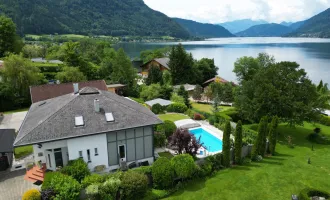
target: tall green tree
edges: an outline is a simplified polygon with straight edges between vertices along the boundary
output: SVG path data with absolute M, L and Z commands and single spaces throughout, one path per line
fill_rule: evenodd
M 190 108 L 191 108 L 191 104 L 189 99 L 189 95 L 188 91 L 186 91 L 183 85 L 181 85 L 177 93 L 178 93 L 178 95 L 183 97 L 184 98 L 184 102 L 187 107 Z
M 135 84 L 136 80 L 135 79 L 137 75 L 137 73 L 135 69 L 133 67 L 129 57 L 127 56 L 122 48 L 120 48 L 117 52 L 117 54 L 114 60 L 113 67 L 113 71 L 111 75 L 111 81 L 114 83 L 118 83 L 125 84 L 128 86 L 126 87 L 131 87 Z
M 235 102 L 237 108 L 244 118 L 252 122 L 257 122 L 264 116 L 277 116 L 291 125 L 302 124 L 304 120 L 310 120 L 316 117 L 319 112 L 318 109 L 320 103 L 316 100 L 319 98 L 316 88 L 308 77 L 303 69 L 300 69 L 298 64 L 294 62 L 284 62 L 274 63 L 273 58 L 269 56 L 263 55 L 255 59 L 251 58 L 243 58 L 252 61 L 241 63 L 241 59 L 236 63 L 234 71 L 240 81 L 240 87 L 238 87 L 236 91 Z
M 253 146 L 252 153 L 252 158 L 255 159 L 258 155 L 263 156 L 264 156 L 265 152 L 266 145 L 267 129 L 268 122 L 267 121 L 267 117 L 263 117 L 260 121 L 258 128 L 258 134 Z
M 5 55 L 5 53 L 19 53 L 23 45 L 22 44 L 20 40 L 20 39 L 16 33 L 16 26 L 13 21 L 9 18 L 3 15 L 1 15 L 0 18 L 0 57 L 4 57 Z
M 233 83 L 219 83 L 213 82 L 215 83 L 210 84 L 210 86 L 212 90 L 213 95 L 218 97 L 220 101 L 224 102 L 228 102 L 229 103 L 234 102 L 234 88 L 232 84 Z
M 142 51 L 140 53 L 140 58 L 143 62 L 144 63 L 148 62 L 156 58 L 161 58 L 170 56 L 169 55 L 170 49 L 169 47 L 166 47 L 157 49 L 152 50 L 148 50 Z
M 273 156 L 275 153 L 275 151 L 277 139 L 277 131 L 278 121 L 278 117 L 276 116 L 274 117 L 273 117 L 270 125 L 268 138 L 269 144 L 269 151 Z
M 223 147 L 222 151 L 223 157 L 223 166 L 226 167 L 230 167 L 230 152 L 231 144 L 230 140 L 231 128 L 230 121 L 226 121 L 225 128 L 223 134 Z
M 77 82 L 86 81 L 87 79 L 85 75 L 81 72 L 80 72 L 78 68 L 72 67 L 64 67 L 62 71 L 57 73 L 56 78 L 58 80 L 62 83 Z
M 161 86 L 158 84 L 152 84 L 149 86 L 143 85 L 141 88 L 140 97 L 144 99 L 146 101 L 155 99 L 160 97 Z
M 172 79 L 170 71 L 166 70 L 163 72 L 162 80 L 163 84 L 164 85 L 168 85 L 166 86 L 172 85 Z
M 234 143 L 235 149 L 235 164 L 241 164 L 242 160 L 241 153 L 242 155 L 242 122 L 239 120 L 236 127 L 235 132 L 235 145 Z
M 163 76 L 162 72 L 158 66 L 151 66 L 149 70 L 148 77 L 146 79 L 146 83 L 147 85 L 159 83 L 162 83 L 162 74 Z
M 191 75 L 192 74 L 194 73 L 193 70 L 194 61 L 192 55 L 192 54 L 187 53 L 182 45 L 183 44 L 180 44 L 176 46 L 173 46 L 170 52 L 169 56 L 170 60 L 168 64 L 171 71 L 173 85 L 183 84 L 188 83 L 194 83 L 195 81 Z
M 196 83 L 200 84 L 200 85 L 204 83 L 206 81 L 210 79 L 215 77 L 217 75 L 218 67 L 215 66 L 214 59 L 204 58 L 202 58 L 202 59 L 195 62 L 195 70 L 199 71 L 197 72 L 198 76 L 196 78 Z
M 11 86 L 13 95 L 19 99 L 20 99 L 22 105 L 29 105 L 30 101 L 30 92 L 29 87 L 34 85 L 38 85 L 44 83 L 45 83 L 45 78 L 40 72 L 39 68 L 35 67 L 31 61 L 22 57 L 22 55 L 17 55 L 11 54 L 4 59 L 4 67 L 1 72 L 3 81 L 3 83 Z

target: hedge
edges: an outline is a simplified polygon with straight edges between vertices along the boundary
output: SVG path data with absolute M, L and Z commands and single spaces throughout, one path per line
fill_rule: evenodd
M 310 197 L 316 196 L 320 197 L 324 197 L 326 199 L 330 198 L 330 193 L 329 193 L 325 191 L 318 190 L 310 188 L 305 188 L 307 189 L 303 189 L 300 193 L 298 197 L 299 199 L 300 200 L 308 200 L 312 199 Z
M 169 112 L 184 113 L 188 108 L 185 104 L 179 103 L 172 103 L 174 104 L 170 104 L 167 108 L 168 113 Z

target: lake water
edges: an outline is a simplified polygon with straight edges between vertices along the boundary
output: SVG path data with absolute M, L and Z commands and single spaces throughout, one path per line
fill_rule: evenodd
M 245 56 L 251 56 L 255 57 L 260 53 L 264 52 L 274 56 L 277 61 L 295 61 L 300 64 L 301 68 L 306 70 L 310 79 L 315 83 L 318 83 L 321 79 L 325 82 L 330 83 L 330 39 L 302 38 L 216 38 L 203 41 L 182 42 L 182 43 L 187 51 L 192 53 L 195 59 L 200 59 L 204 57 L 214 59 L 216 64 L 219 68 L 218 74 L 225 79 L 232 81 L 236 81 L 236 76 L 232 71 L 234 66 L 234 62 L 239 58 Z M 131 58 L 138 57 L 140 52 L 147 49 L 153 49 L 178 44 L 175 42 L 169 42 L 167 43 L 122 43 L 117 45 L 117 47 L 122 47 Z

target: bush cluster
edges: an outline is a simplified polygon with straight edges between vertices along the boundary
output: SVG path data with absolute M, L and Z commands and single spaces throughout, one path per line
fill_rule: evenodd
M 160 114 L 164 113 L 164 112 L 166 109 L 167 108 L 162 106 L 158 103 L 156 104 L 154 104 L 151 109 L 154 114 Z
M 98 174 L 91 174 L 93 175 L 86 176 L 81 182 L 82 187 L 85 188 L 89 186 L 90 185 L 97 183 L 103 183 L 105 181 L 105 177 Z
M 43 185 L 42 186 L 42 191 L 49 189 L 55 190 L 54 191 L 56 195 L 56 199 L 60 199 L 73 200 L 77 199 L 79 196 L 81 187 L 78 181 L 73 178 L 73 177 L 63 174 L 59 172 L 49 172 L 51 173 L 46 173 Z
M 154 146 L 157 147 L 161 147 L 165 146 L 166 138 L 165 134 L 156 132 L 154 134 Z
M 173 135 L 174 131 L 175 132 L 177 128 L 174 122 L 167 120 L 165 120 L 163 124 L 160 124 L 156 126 L 156 131 L 162 133 L 164 133 L 165 134 L 167 138 Z
M 27 191 L 23 194 L 22 200 L 41 200 L 41 196 L 40 192 L 36 189 L 31 189 Z
M 66 174 L 72 177 L 78 181 L 79 182 L 81 182 L 86 176 L 90 175 L 90 171 L 88 167 L 87 162 L 86 164 L 82 158 L 80 158 L 78 159 L 69 161 L 68 165 L 62 168 L 61 171 L 64 174 Z
M 196 164 L 195 166 L 194 160 L 192 156 L 188 154 L 183 154 L 176 156 L 171 159 L 171 164 L 173 167 L 175 171 L 176 176 L 183 179 L 190 178 L 193 174 L 196 169 Z
M 143 174 L 131 170 L 123 174 L 121 181 L 121 186 L 120 186 L 122 190 L 122 199 L 137 199 L 137 197 L 144 197 L 147 192 L 148 188 L 148 181 L 147 177 Z
M 175 176 L 175 173 L 170 161 L 170 160 L 164 157 L 160 157 L 153 163 L 152 168 L 152 174 L 153 180 L 157 188 L 164 189 L 171 187 L 173 184 L 173 180 Z
M 184 104 L 180 103 L 174 103 L 170 105 L 167 107 L 167 112 L 183 113 L 189 108 Z

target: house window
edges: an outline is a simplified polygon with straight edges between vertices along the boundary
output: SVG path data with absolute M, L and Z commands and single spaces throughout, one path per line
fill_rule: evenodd
M 50 169 L 52 166 L 51 161 L 50 154 L 48 154 L 48 158 Z
M 83 155 L 82 151 L 79 151 L 79 158 L 83 158 Z
M 87 156 L 88 162 L 91 162 L 90 151 L 88 148 L 87 152 Z
M 41 153 L 40 151 L 38 154 L 38 157 L 42 157 L 43 155 L 42 151 Z
M 94 149 L 95 153 L 95 156 L 99 155 L 98 154 L 98 149 L 96 148 Z

